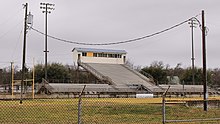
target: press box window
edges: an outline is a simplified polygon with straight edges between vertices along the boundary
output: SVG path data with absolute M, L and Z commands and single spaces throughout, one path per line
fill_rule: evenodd
M 93 53 L 93 57 L 98 57 L 97 53 Z
M 82 52 L 82 56 L 87 56 L 87 53 L 86 52 Z
M 107 54 L 103 54 L 103 57 L 107 57 Z

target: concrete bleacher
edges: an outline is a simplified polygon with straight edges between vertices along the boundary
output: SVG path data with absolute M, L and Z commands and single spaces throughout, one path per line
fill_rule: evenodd
M 54 88 L 53 89 L 52 92 L 56 92 L 59 93 L 64 92 L 62 93 L 69 92 L 81 92 L 81 91 L 85 85 L 86 85 L 85 90 L 83 91 L 88 92 L 103 92 L 101 93 L 106 92 L 135 92 L 135 90 L 130 89 L 132 88 L 125 87 L 121 87 L 121 89 L 119 90 L 114 88 L 107 84 L 69 84 L 55 83 L 50 83 L 50 86 Z
M 134 70 L 130 68 L 123 64 L 110 64 L 92 63 L 80 63 L 81 66 L 95 75 L 97 75 L 98 74 L 102 76 L 95 76 L 98 77 L 107 77 L 110 81 L 115 87 L 115 88 L 119 88 L 124 87 L 124 89 L 127 88 L 134 86 L 135 87 L 141 87 L 150 92 L 151 92 L 155 89 L 153 88 L 161 89 L 155 85 L 150 79 L 146 77 Z
M 130 68 L 123 64 L 112 64 L 92 63 L 81 63 L 81 66 L 87 68 L 84 66 L 86 66 L 93 69 L 91 69 L 89 70 L 94 70 L 99 73 L 98 74 L 102 75 L 102 77 L 106 77 L 114 84 L 116 88 L 121 89 L 129 88 L 138 89 L 139 86 L 142 90 L 150 91 L 148 92 L 159 94 L 157 93 L 161 94 L 170 86 L 169 92 L 172 94 L 180 94 L 183 92 L 193 94 L 201 94 L 203 91 L 203 86 L 201 85 L 160 85 L 158 86 L 153 83 L 151 79 L 146 77 L 138 72 Z M 211 92 L 215 92 L 210 89 L 208 90 L 211 94 Z M 90 72 L 93 73 L 92 71 Z
M 99 80 L 103 83 L 97 84 L 78 84 L 56 83 L 51 83 L 44 81 L 44 83 L 42 83 L 40 87 L 44 87 L 49 93 L 80 93 L 84 86 L 85 85 L 86 85 L 85 92 L 89 94 L 96 94 L 100 95 L 107 94 L 112 95 L 121 94 L 128 95 L 142 93 L 148 93 L 158 95 L 163 94 L 164 91 L 170 86 L 168 93 L 172 95 L 191 94 L 202 94 L 203 92 L 203 86 L 201 85 L 160 85 L 158 86 L 154 84 L 151 78 L 146 77 L 138 72 L 130 68 L 123 64 L 113 64 L 93 63 L 79 63 L 79 65 L 92 74 Z M 209 93 L 216 93 L 210 89 L 209 89 Z

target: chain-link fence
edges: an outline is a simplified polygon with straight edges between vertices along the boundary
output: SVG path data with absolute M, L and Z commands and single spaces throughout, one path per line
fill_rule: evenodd
M 80 100 L 79 95 L 74 98 L 64 98 L 60 99 L 56 98 L 50 99 L 44 99 L 40 98 L 36 99 L 24 99 L 21 105 L 18 100 L 10 100 L 8 99 L 0 100 L 0 123 L 7 124 L 40 124 L 38 123 L 47 124 L 78 124 L 76 123 L 85 124 L 159 124 L 163 123 L 163 106 L 165 109 L 165 119 L 164 123 L 191 123 L 191 122 L 200 124 L 201 123 L 220 123 L 220 121 L 216 119 L 220 117 L 220 109 L 218 100 L 212 103 L 209 100 L 209 107 L 207 112 L 203 111 L 203 108 L 199 101 L 191 98 L 165 98 L 165 106 L 162 105 L 162 98 L 93 98 L 91 97 L 89 98 L 82 94 L 82 99 Z
M 220 122 L 220 101 L 218 100 L 214 100 L 214 98 L 211 98 L 208 102 L 208 110 L 206 111 L 204 111 L 204 100 L 203 102 L 202 98 L 165 98 L 167 99 L 163 101 L 163 124 L 168 123 L 194 123 L 192 124 L 196 123 L 200 124 L 201 123 L 209 124 L 212 123 L 219 124 Z
M 77 99 L 36 99 L 34 100 L 23 100 L 22 104 L 19 103 L 19 100 L 9 101 L 0 101 L 0 123 L 7 124 L 30 124 L 45 124 L 53 124 L 60 123 L 64 124 L 68 123 L 72 123 L 76 124 L 77 122 Z
M 80 103 L 78 98 L 73 98 L 71 99 L 43 99 L 27 100 L 23 100 L 22 104 L 19 103 L 19 100 L 9 101 L 0 101 L 0 123 L 14 124 L 27 123 L 33 124 L 44 123 L 48 124 L 49 123 L 62 123 L 78 124 L 76 123 L 85 124 L 134 124 L 157 123 L 161 122 L 161 104 L 154 105 L 148 104 L 146 99 L 124 98 L 82 98 L 81 105 L 81 110 L 79 115 L 79 103 Z
M 161 105 L 159 104 L 150 104 L 148 103 L 148 99 L 125 98 L 106 98 L 86 99 L 87 98 L 83 99 L 82 120 L 83 123 L 102 124 L 134 124 L 161 123 L 162 114 L 161 113 Z

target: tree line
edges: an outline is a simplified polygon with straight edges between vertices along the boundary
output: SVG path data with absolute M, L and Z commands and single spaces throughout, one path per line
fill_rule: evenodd
M 192 84 L 192 73 L 193 71 L 191 67 L 183 68 L 181 64 L 179 62 L 175 67 L 171 67 L 167 64 L 165 64 L 161 61 L 154 61 L 149 66 L 134 68 L 138 71 L 144 75 L 151 75 L 156 83 L 157 84 L 169 84 L 168 76 L 172 78 L 173 77 L 175 76 L 179 78 L 181 84 L 185 83 L 184 84 L 188 85 Z M 49 81 L 55 83 L 97 83 L 96 78 L 89 73 L 85 71 L 82 69 L 77 69 L 77 66 L 69 65 L 64 65 L 60 63 L 49 63 L 47 67 L 47 76 Z M 214 69 L 208 69 L 207 72 L 207 77 L 208 85 L 211 86 L 219 86 L 220 84 L 220 68 L 216 68 Z M 11 71 L 10 67 L 8 67 L 0 70 L 0 84 L 10 84 L 11 82 Z M 35 65 L 35 80 L 37 83 L 41 83 L 42 79 L 44 76 L 45 71 L 44 66 L 43 64 L 39 64 Z M 194 78 L 195 84 L 202 84 L 202 68 L 195 67 L 194 72 Z M 33 77 L 33 69 L 29 68 L 25 68 L 25 78 L 28 79 L 32 79 Z M 14 69 L 14 79 L 21 79 L 21 70 L 16 67 Z M 131 63 L 127 62 L 128 67 L 129 66 L 133 66 Z
M 174 76 L 178 76 L 180 80 L 180 84 L 186 84 L 190 85 L 193 84 L 193 71 L 192 67 L 183 68 L 180 62 L 173 68 L 171 68 L 167 63 L 166 65 L 161 61 L 154 61 L 151 65 L 140 69 L 140 73 L 145 74 L 143 73 L 148 73 L 152 75 L 154 78 L 155 82 L 157 82 L 160 84 L 165 84 L 169 83 L 168 80 L 167 76 L 173 77 Z M 207 72 L 207 81 L 209 86 L 220 86 L 220 69 L 218 68 L 214 68 L 216 69 L 208 69 Z M 198 67 L 195 67 L 194 70 L 194 83 L 197 85 L 202 85 L 203 83 L 203 69 Z
M 49 82 L 58 83 L 86 83 L 93 82 L 95 79 L 91 74 L 87 72 L 82 69 L 77 69 L 77 66 L 69 65 L 64 65 L 60 63 L 48 63 L 47 68 L 47 74 L 48 80 Z M 0 69 L 0 84 L 11 84 L 12 76 L 12 72 L 11 67 L 5 67 L 7 68 Z M 41 83 L 43 78 L 45 77 L 45 72 L 44 65 L 42 64 L 38 64 L 34 66 L 34 79 L 36 83 Z M 16 66 L 13 71 L 14 73 L 14 80 L 21 80 L 22 70 L 20 69 Z M 25 79 L 23 80 L 29 79 L 33 79 L 33 68 L 27 68 L 26 66 L 25 71 Z M 31 85 L 31 81 L 29 84 Z

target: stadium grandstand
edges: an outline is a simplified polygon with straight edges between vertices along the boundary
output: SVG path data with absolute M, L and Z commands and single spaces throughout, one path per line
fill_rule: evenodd
M 75 48 L 72 50 L 73 54 L 73 60 L 74 64 L 92 74 L 99 81 L 98 83 L 80 84 L 51 83 L 44 80 L 39 86 L 38 93 L 57 94 L 68 94 L 76 95 L 80 93 L 84 85 L 86 85 L 85 92 L 88 96 L 103 97 L 134 97 L 138 94 L 144 94 L 146 95 L 151 94 L 159 96 L 168 88 L 168 85 L 156 85 L 153 78 L 150 76 L 147 77 L 136 71 L 136 70 L 132 69 L 125 64 L 126 60 L 126 56 L 127 52 L 124 50 L 95 49 L 93 48 Z M 186 86 L 178 85 L 171 85 L 170 90 L 167 92 L 172 95 L 193 94 L 203 94 L 203 89 L 202 85 L 184 85 Z M 209 92 L 213 94 L 216 92 L 210 89 Z

